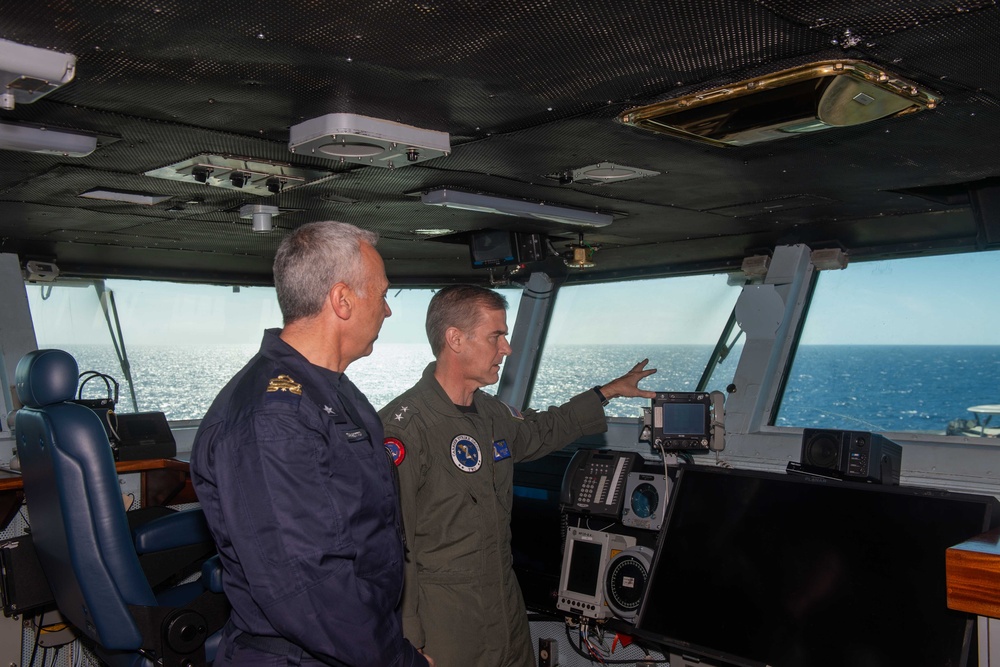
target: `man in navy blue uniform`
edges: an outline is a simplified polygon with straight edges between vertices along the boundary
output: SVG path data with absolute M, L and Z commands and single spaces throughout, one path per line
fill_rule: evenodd
M 233 607 L 214 665 L 328 665 L 419 667 L 434 664 L 403 638 L 399 605 L 403 583 L 403 544 L 394 467 L 383 446 L 383 427 L 371 404 L 343 373 L 350 363 L 371 353 L 384 319 L 392 314 L 385 300 L 388 284 L 373 234 L 342 223 L 318 222 L 299 227 L 281 243 L 274 260 L 274 280 L 285 327 L 266 331 L 259 353 L 225 386 L 203 419 L 194 443 L 191 462 L 193 483 L 222 558 L 224 590 Z

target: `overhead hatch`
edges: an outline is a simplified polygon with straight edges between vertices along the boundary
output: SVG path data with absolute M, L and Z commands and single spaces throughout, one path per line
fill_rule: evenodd
M 619 122 L 651 131 L 705 142 L 718 146 L 739 146 L 791 137 L 801 134 L 861 124 L 882 118 L 907 114 L 936 107 L 941 98 L 914 83 L 907 81 L 871 64 L 859 61 L 827 61 L 798 67 L 714 89 L 630 110 L 619 116 Z

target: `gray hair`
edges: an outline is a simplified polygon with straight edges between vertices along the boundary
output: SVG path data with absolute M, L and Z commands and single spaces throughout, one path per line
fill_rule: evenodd
M 432 298 L 429 305 L 426 320 L 426 330 L 433 354 L 436 358 L 445 346 L 445 333 L 449 327 L 455 327 L 462 331 L 469 332 L 480 323 L 482 310 L 506 310 L 508 306 L 506 298 L 502 295 L 486 288 L 474 285 L 457 285 L 447 287 L 437 292 Z
M 297 228 L 281 242 L 274 259 L 273 272 L 278 302 L 285 324 L 316 315 L 322 308 L 331 288 L 341 281 L 363 296 L 370 283 L 370 276 L 366 276 L 361 256 L 361 243 L 376 246 L 378 235 L 342 222 L 324 221 L 305 224 Z

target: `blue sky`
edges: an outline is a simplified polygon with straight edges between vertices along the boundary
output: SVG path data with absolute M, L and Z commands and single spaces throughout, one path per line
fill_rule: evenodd
M 823 272 L 803 338 L 803 344 L 853 343 L 860 344 L 1000 344 L 1000 252 L 850 264 L 846 270 Z M 564 288 L 549 332 L 550 340 L 568 344 L 630 343 L 641 344 L 713 344 L 740 291 L 727 285 L 725 276 L 717 275 Z M 113 290 L 129 344 L 220 343 L 257 344 L 265 327 L 280 326 L 280 314 L 271 288 L 223 287 L 109 280 L 107 285 Z M 41 299 L 42 288 L 29 285 L 29 298 L 41 344 L 107 342 L 107 328 L 93 288 L 55 289 L 47 300 Z M 426 343 L 423 322 L 431 291 L 390 289 L 389 302 L 394 314 L 382 328 L 381 343 Z M 512 327 L 519 300 L 516 291 L 506 291 L 511 308 L 507 324 Z

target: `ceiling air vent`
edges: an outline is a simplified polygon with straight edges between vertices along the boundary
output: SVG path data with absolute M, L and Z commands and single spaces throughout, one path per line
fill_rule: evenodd
M 739 146 L 785 138 L 811 132 L 856 125 L 883 118 L 902 115 L 934 107 L 940 102 L 940 97 L 873 65 L 858 61 L 827 61 L 794 68 L 723 87 L 630 110 L 619 116 L 619 121 L 642 129 L 705 142 L 718 146 Z

